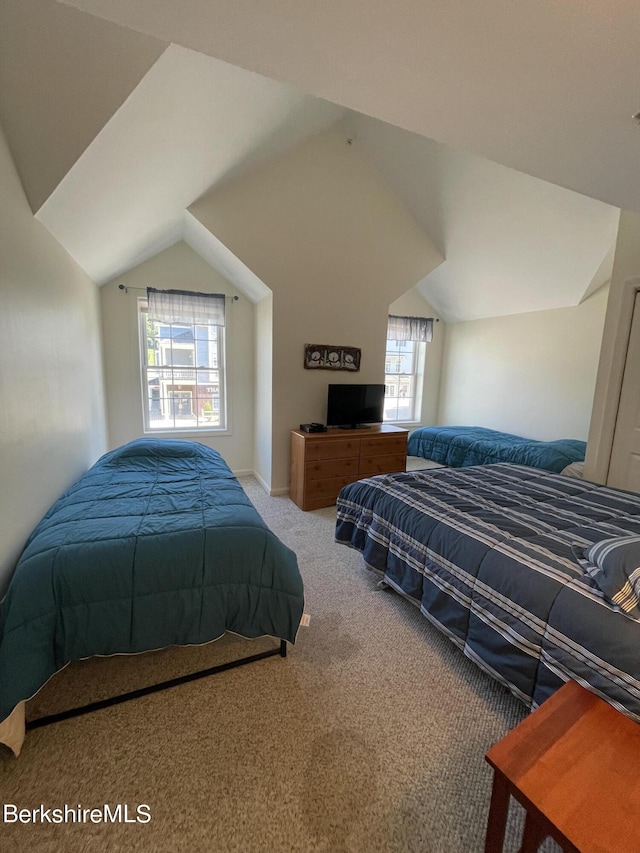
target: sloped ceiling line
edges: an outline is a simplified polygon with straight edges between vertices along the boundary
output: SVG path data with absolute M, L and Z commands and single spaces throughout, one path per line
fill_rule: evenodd
M 294 89 L 195 52 L 171 44 L 80 157 L 36 215 L 95 281 L 101 284 L 140 261 L 150 244 L 161 244 L 167 232 L 180 226 L 184 210 L 211 187 L 219 184 L 243 164 L 244 168 L 279 151 L 288 149 L 341 118 L 342 108 L 299 94 Z
M 139 43 L 147 48 L 141 65 L 126 63 L 126 72 L 109 97 L 100 98 L 104 71 L 89 76 L 91 93 L 104 109 L 91 120 L 103 121 L 108 107 L 114 112 L 78 155 L 87 135 L 70 135 L 71 166 L 59 181 L 60 162 L 46 180 L 58 182 L 38 212 L 38 218 L 97 283 L 105 282 L 184 238 L 254 299 L 263 298 L 265 286 L 188 212 L 196 199 L 270 158 L 289 156 L 300 144 L 338 121 L 420 223 L 446 261 L 419 283 L 417 288 L 445 320 L 454 321 L 578 304 L 610 276 L 619 209 L 364 115 L 302 93 L 295 88 L 200 53 L 133 30 L 99 19 L 48 0 L 6 0 L 3 19 L 12 26 L 0 37 L 0 45 L 18 31 L 23 49 L 37 52 L 39 27 L 32 19 L 40 9 L 43 21 L 58 27 L 57 45 L 72 43 L 86 33 L 101 62 L 128 56 Z M 64 126 L 77 105 L 54 86 L 57 123 Z M 80 79 L 89 57 L 77 50 L 57 58 Z M 0 59 L 0 91 L 16 86 L 15 54 L 9 63 Z M 41 94 L 32 102 L 32 121 L 47 117 Z M 0 116 L 21 106 L 18 97 L 0 100 Z M 37 157 L 46 158 L 49 139 L 40 137 Z M 130 11 L 144 8 L 144 0 L 126 5 Z M 42 74 L 34 78 L 34 93 L 43 86 Z M 175 5 L 167 0 L 165 10 L 172 13 Z
M 631 82 L 640 79 L 640 5 L 624 0 L 518 3 L 503 0 L 424 2 L 401 0 L 386 4 L 360 0 L 237 0 L 63 0 L 68 5 L 159 39 L 173 42 L 296 86 L 303 91 L 500 163 L 624 209 L 640 211 L 640 131 L 631 116 L 640 108 L 637 87 Z
M 0 7 L 0 119 L 29 203 L 34 213 L 38 210 L 111 117 L 124 102 L 167 47 L 168 43 L 57 3 L 40 0 L 2 0 Z
M 183 238 L 188 245 L 203 259 L 255 304 L 271 293 L 270 288 L 238 258 L 189 211 L 184 211 Z

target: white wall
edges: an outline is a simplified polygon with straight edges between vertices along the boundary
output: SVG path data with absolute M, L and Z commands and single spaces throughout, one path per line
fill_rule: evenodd
M 339 125 L 315 137 L 289 154 L 261 166 L 204 197 L 189 210 L 273 291 L 273 420 L 271 492 L 282 492 L 288 489 L 290 430 L 302 422 L 326 420 L 327 385 L 331 381 L 383 382 L 387 318 L 390 302 L 399 297 L 441 262 L 441 256 L 422 227 L 354 143 L 350 145 Z M 361 372 L 355 374 L 303 369 L 304 343 L 335 344 L 362 348 Z
M 614 263 L 601 349 L 587 453 L 585 461 L 585 476 L 589 479 L 603 483 L 607 482 L 619 400 L 622 383 L 636 292 L 640 286 L 640 214 L 632 211 L 621 211 L 615 251 Z
M 254 450 L 253 469 L 256 476 L 266 490 L 269 491 L 272 461 L 273 369 L 273 294 L 269 294 L 255 305 L 255 342 L 256 356 L 255 371 L 256 383 L 254 399 L 255 403 L 254 428 Z
M 0 397 L 0 563 L 0 592 L 4 587 L 28 535 L 53 502 L 105 449 L 104 409 L 97 287 L 32 215 L 1 131 L 0 134 Z
M 472 425 L 483 426 L 542 440 L 562 438 L 587 439 L 591 415 L 608 291 L 606 286 L 578 306 L 447 325 L 438 423 L 445 425 Z
M 423 380 L 421 409 L 417 423 L 427 425 L 437 423 L 442 357 L 445 335 L 446 324 L 442 321 L 436 322 L 439 318 L 433 308 L 420 294 L 416 289 L 412 288 L 392 303 L 389 307 L 389 314 L 403 316 L 430 317 L 434 318 L 432 341 L 426 344 L 426 351 Z
M 238 301 L 226 301 L 227 379 L 229 429 L 224 433 L 195 431 L 162 435 L 196 440 L 219 451 L 233 471 L 239 472 L 253 470 L 254 372 L 254 305 L 188 246 L 181 241 L 100 288 L 104 345 L 105 378 L 107 401 L 109 446 L 113 448 L 144 435 L 137 306 L 138 297 L 144 297 L 148 286 L 164 289 L 176 288 L 201 292 L 224 293 L 229 296 L 239 295 Z M 128 291 L 119 290 L 119 283 L 124 284 Z

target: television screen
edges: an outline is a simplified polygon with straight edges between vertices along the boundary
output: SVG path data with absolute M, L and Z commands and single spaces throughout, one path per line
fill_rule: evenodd
M 327 425 L 348 428 L 354 428 L 373 423 L 381 423 L 383 420 L 385 384 L 328 384 Z

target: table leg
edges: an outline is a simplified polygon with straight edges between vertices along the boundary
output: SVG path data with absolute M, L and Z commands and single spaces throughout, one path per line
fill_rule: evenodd
M 546 822 L 537 815 L 527 811 L 521 846 L 518 853 L 536 853 L 542 842 L 549 834 Z
M 509 806 L 510 795 L 509 786 L 505 778 L 500 771 L 494 769 L 494 775 L 490 807 L 488 818 L 485 845 L 485 853 L 502 853 Z

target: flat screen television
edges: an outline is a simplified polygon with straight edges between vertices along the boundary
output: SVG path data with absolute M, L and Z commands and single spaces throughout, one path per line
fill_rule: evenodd
M 327 426 L 336 426 L 347 429 L 361 427 L 374 423 L 379 423 L 383 421 L 385 384 L 328 384 L 327 414 Z

